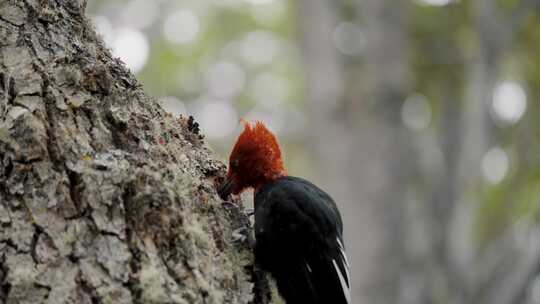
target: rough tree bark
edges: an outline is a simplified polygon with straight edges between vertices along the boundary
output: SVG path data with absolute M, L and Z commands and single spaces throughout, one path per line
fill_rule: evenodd
M 233 232 L 239 228 L 249 228 L 249 221 L 234 203 L 225 207 L 216 195 L 214 182 L 223 174 L 224 167 L 204 144 L 192 120 L 174 118 L 163 111 L 154 98 L 149 98 L 120 61 L 111 56 L 84 16 L 85 0 L 1 0 L 0 5 L 0 303 L 266 303 L 269 297 L 260 281 L 255 279 L 249 242 L 233 242 Z

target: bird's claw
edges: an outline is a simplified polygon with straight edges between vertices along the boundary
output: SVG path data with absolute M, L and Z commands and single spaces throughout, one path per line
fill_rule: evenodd
M 222 204 L 223 207 L 238 207 L 237 205 L 229 201 L 223 201 Z
M 232 235 L 232 241 L 235 242 L 244 242 L 247 238 L 247 230 L 249 230 L 245 227 L 241 227 L 243 228 L 240 228 L 233 230 Z

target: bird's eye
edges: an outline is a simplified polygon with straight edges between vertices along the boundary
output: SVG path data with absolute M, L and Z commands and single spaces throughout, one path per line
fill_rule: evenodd
M 239 165 L 239 160 L 237 159 L 233 159 L 231 162 L 231 167 L 233 168 L 237 168 Z

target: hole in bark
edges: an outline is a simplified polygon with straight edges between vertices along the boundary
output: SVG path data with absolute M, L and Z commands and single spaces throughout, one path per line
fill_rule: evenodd
M 92 304 L 97 304 L 101 303 L 101 302 L 94 288 L 91 286 L 89 284 L 82 276 L 82 274 L 80 271 L 78 276 L 77 276 L 75 280 L 78 284 L 76 285 L 80 286 L 81 290 L 89 296 Z
M 96 170 L 101 171 L 107 171 L 108 169 L 108 167 L 104 165 L 100 164 L 95 164 L 94 167 Z
M 5 258 L 4 257 L 0 257 L 0 303 L 5 303 L 11 287 L 10 283 L 6 281 L 8 270 L 7 266 L 5 262 Z
M 4 169 L 4 175 L 6 178 L 7 180 L 11 174 L 13 170 L 13 163 L 11 159 L 10 158 L 6 158 L 6 163 Z
M 200 131 L 199 126 L 199 125 L 196 121 L 195 123 L 194 117 L 190 115 L 188 119 L 187 126 L 188 130 L 196 135 L 198 135 Z
M 120 149 L 124 148 L 125 137 L 125 133 L 127 130 L 127 124 L 124 122 L 115 120 L 112 113 L 108 111 L 105 116 L 105 121 L 107 122 L 109 131 L 111 132 L 112 142 L 114 144 L 115 148 L 120 148 Z
M 197 140 L 201 141 L 204 139 L 204 135 L 200 134 L 199 123 L 196 122 L 193 116 L 190 115 L 186 123 L 187 130 L 193 135 L 194 135 L 194 139 Z M 191 136 L 188 136 L 188 138 L 191 138 Z
M 8 78 L 7 88 L 8 96 L 8 102 L 9 104 L 13 104 L 13 102 L 16 96 L 15 87 L 15 82 L 13 78 L 9 77 Z
M 80 191 L 79 186 L 82 182 L 80 176 L 75 172 L 66 168 L 66 171 L 69 182 L 69 189 L 70 197 L 74 206 L 79 214 L 83 212 L 82 209 L 80 198 Z
M 31 255 L 34 262 L 34 263 L 39 264 L 40 262 L 37 255 L 36 249 L 38 241 L 40 236 L 43 231 L 42 228 L 36 225 L 34 225 L 35 231 L 32 238 L 31 247 Z
M 127 226 L 126 233 L 126 240 L 132 256 L 129 262 L 132 275 L 129 276 L 129 280 L 123 285 L 131 291 L 135 304 L 142 303 L 142 290 L 139 283 L 139 273 L 141 269 L 141 253 L 137 246 L 136 239 L 135 222 L 135 207 L 133 204 L 133 198 L 135 194 L 134 183 L 127 183 L 122 194 L 122 200 L 125 210 L 125 221 Z
M 71 263 L 72 262 L 73 264 L 77 264 L 79 260 L 80 259 L 76 256 L 75 256 L 74 252 L 71 252 L 67 257 Z
M 57 146 L 56 131 L 57 127 L 55 122 L 58 120 L 57 115 L 58 110 L 55 106 L 55 98 L 51 92 L 47 91 L 45 95 L 44 101 L 46 113 L 46 119 L 45 119 L 48 123 L 46 130 L 47 136 L 47 150 L 49 158 L 51 159 L 53 163 L 55 168 L 61 168 L 65 162 L 64 158 L 59 151 L 59 149 Z
M 205 290 L 201 290 L 201 296 L 202 294 L 203 298 L 207 298 L 209 296 L 209 292 Z
M 2 72 L 0 72 L 0 90 L 5 91 L 6 91 L 5 76 L 6 75 Z

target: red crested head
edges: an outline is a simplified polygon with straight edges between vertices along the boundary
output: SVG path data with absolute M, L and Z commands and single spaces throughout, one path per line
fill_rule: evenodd
M 275 136 L 266 128 L 262 122 L 257 121 L 253 125 L 247 122 L 243 121 L 244 125 L 244 129 L 238 138 L 230 155 L 229 162 L 229 169 L 227 175 L 227 180 L 221 187 L 219 192 L 222 197 L 226 197 L 231 193 L 238 194 L 247 188 L 258 188 L 266 183 L 287 174 L 284 168 L 279 145 Z

